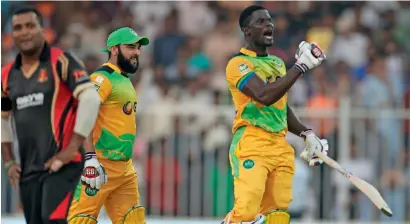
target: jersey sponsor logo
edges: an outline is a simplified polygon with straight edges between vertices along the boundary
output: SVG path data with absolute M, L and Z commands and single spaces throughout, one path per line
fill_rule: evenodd
M 16 99 L 17 109 L 20 110 L 25 108 L 39 106 L 43 105 L 44 101 L 44 94 L 42 93 L 34 93 L 25 96 L 19 97 Z
M 123 109 L 122 107 L 124 114 L 129 115 L 131 115 L 133 111 L 136 112 L 137 102 L 132 103 L 129 101 L 128 101 L 123 105 Z
M 38 80 L 39 83 L 43 83 L 47 81 L 48 79 L 48 77 L 46 69 L 41 69 L 39 73 Z
M 98 191 L 96 188 L 92 188 L 88 185 L 86 185 L 86 187 L 84 191 L 85 191 L 86 195 L 92 197 L 96 195 Z
M 248 63 L 242 63 L 244 64 L 240 64 L 238 67 L 238 69 L 242 75 L 244 75 L 250 72 L 251 71 L 248 65 L 246 64 Z

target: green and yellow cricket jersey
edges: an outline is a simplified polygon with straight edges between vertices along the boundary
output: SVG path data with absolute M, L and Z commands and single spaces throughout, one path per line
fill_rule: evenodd
M 236 115 L 233 124 L 232 132 L 234 133 L 239 128 L 243 126 L 254 126 L 259 127 L 271 133 L 275 133 L 281 135 L 285 135 L 287 131 L 287 93 L 279 100 L 270 106 L 266 106 L 260 103 L 241 92 L 241 90 L 252 76 L 256 75 L 267 83 L 273 82 L 286 74 L 286 67 L 283 60 L 275 56 L 271 55 L 261 57 L 256 55 L 256 53 L 242 47 L 239 54 L 235 55 L 228 63 L 226 70 L 226 77 L 236 110 Z
M 96 87 L 101 99 L 101 105 L 96 123 L 93 132 L 93 144 L 98 157 L 116 161 L 126 161 L 132 158 L 133 145 L 136 133 L 136 113 L 137 97 L 136 92 L 130 78 L 126 75 L 121 73 L 120 69 L 116 66 L 110 63 L 105 63 L 102 67 L 92 74 L 90 77 Z

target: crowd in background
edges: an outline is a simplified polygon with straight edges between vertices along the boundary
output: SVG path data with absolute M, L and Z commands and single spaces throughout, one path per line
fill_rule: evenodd
M 350 97 L 354 106 L 376 109 L 387 109 L 410 108 L 410 25 L 410 2 L 278 2 L 253 1 L 231 2 L 131 2 L 127 1 L 99 2 L 84 1 L 78 2 L 2 2 L 2 38 L 1 61 L 2 65 L 14 59 L 16 51 L 11 38 L 11 11 L 20 4 L 34 4 L 44 17 L 44 30 L 47 40 L 51 43 L 73 53 L 84 61 L 90 74 L 107 60 L 107 55 L 98 51 L 106 45 L 107 34 L 120 27 L 128 26 L 150 39 L 150 45 L 143 48 L 138 73 L 132 78 L 139 96 L 137 116 L 139 133 L 136 142 L 136 162 L 139 155 L 149 150 L 150 156 L 146 167 L 152 167 L 155 162 L 155 155 L 161 155 L 171 143 L 176 155 L 183 147 L 177 142 L 192 141 L 191 133 L 200 133 L 201 150 L 188 147 L 193 161 L 209 154 L 227 157 L 227 152 L 230 142 L 230 121 L 222 118 L 219 113 L 213 114 L 207 110 L 220 105 L 233 105 L 225 82 L 225 67 L 231 56 L 237 53 L 244 44 L 243 36 L 238 24 L 239 12 L 250 4 L 261 4 L 269 10 L 273 18 L 275 27 L 274 35 L 275 45 L 268 51 L 283 59 L 288 67 L 293 66 L 295 51 L 301 40 L 316 41 L 327 54 L 328 60 L 322 65 L 298 80 L 290 92 L 289 101 L 293 106 L 320 109 L 337 109 L 341 98 Z M 391 189 L 393 200 L 399 206 L 410 202 L 410 193 L 404 191 L 410 187 L 405 182 L 410 182 L 410 169 L 408 165 L 410 125 L 394 119 L 385 119 L 372 126 L 389 147 L 388 158 L 392 164 L 403 164 L 399 170 L 392 166 L 388 172 L 383 173 L 383 180 Z M 321 137 L 333 136 L 338 132 L 337 121 L 320 119 L 309 123 Z M 176 185 L 183 180 L 179 173 L 184 173 L 177 159 L 165 157 L 159 166 L 165 169 L 172 168 L 175 172 Z M 172 116 L 175 109 L 193 111 L 200 115 L 183 121 Z M 156 183 L 156 178 L 147 168 L 142 183 L 147 185 Z M 309 172 L 302 168 L 295 179 L 301 183 L 308 182 Z M 295 200 L 295 216 L 305 211 L 304 205 Z M 351 218 L 370 219 L 363 210 L 360 214 L 350 214 Z M 176 206 L 167 208 L 159 202 L 159 210 L 173 213 Z M 358 197 L 352 190 L 351 207 L 362 205 L 355 202 Z M 356 140 L 352 138 L 352 161 L 357 147 Z M 229 166 L 222 164 L 214 164 L 213 169 L 218 170 L 222 166 L 229 171 Z M 211 214 L 218 216 L 226 212 L 226 207 Z M 396 220 L 402 220 L 409 212 L 403 211 Z M 171 136 L 178 135 L 179 141 L 168 142 Z M 401 185 L 402 193 L 395 194 L 397 187 Z M 215 174 L 212 178 L 215 182 L 222 178 Z M 209 183 L 212 192 L 219 187 Z M 186 123 L 190 124 L 188 129 L 180 126 Z M 301 198 L 305 192 L 301 190 L 299 194 Z

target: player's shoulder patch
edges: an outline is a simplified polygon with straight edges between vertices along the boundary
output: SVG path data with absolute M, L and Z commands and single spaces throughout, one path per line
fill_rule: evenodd
M 250 72 L 251 71 L 247 63 L 245 63 L 247 62 L 243 63 L 237 66 L 239 71 L 242 75 L 244 75 Z
M 252 71 L 251 64 L 251 62 L 247 59 L 243 57 L 240 56 L 242 55 L 238 55 L 230 59 L 229 64 L 230 64 L 229 66 L 231 71 L 233 70 L 237 70 L 241 75 L 245 75 Z
M 90 76 L 90 78 L 94 84 L 97 91 L 100 89 L 104 82 L 104 86 L 105 85 L 106 85 L 105 83 L 109 83 L 109 79 L 107 77 L 104 73 L 98 71 L 93 73 Z

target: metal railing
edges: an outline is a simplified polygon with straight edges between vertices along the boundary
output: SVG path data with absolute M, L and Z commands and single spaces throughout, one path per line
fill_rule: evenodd
M 135 145 L 134 164 L 137 171 L 141 201 L 150 216 L 222 217 L 233 207 L 233 193 L 231 171 L 229 164 L 228 151 L 232 135 L 230 130 L 234 112 L 233 106 L 218 106 L 203 108 L 181 106 L 173 104 L 146 110 L 138 114 L 138 133 Z M 330 148 L 329 155 L 380 190 L 397 216 L 395 221 L 403 221 L 410 212 L 409 197 L 409 176 L 406 177 L 405 170 L 410 170 L 404 161 L 402 154 L 405 150 L 410 151 L 404 142 L 409 139 L 409 133 L 402 128 L 404 120 L 410 120 L 410 110 L 389 110 L 385 109 L 373 110 L 352 107 L 349 99 L 341 99 L 338 109 L 330 110 L 314 110 L 307 108 L 294 108 L 295 113 L 308 125 L 314 127 L 329 127 L 321 135 L 329 140 Z M 353 219 L 365 221 L 380 220 L 380 215 L 371 203 L 361 194 L 356 192 L 344 177 L 325 166 L 313 168 L 295 166 L 297 170 L 302 170 L 311 173 L 305 187 L 311 195 L 303 210 L 304 216 L 316 219 L 331 219 L 344 220 Z M 13 197 L 7 200 L 2 198 L 2 212 L 15 211 L 16 204 L 10 204 L 10 200 L 15 202 L 17 196 L 13 191 Z M 303 147 L 302 140 L 290 135 L 288 140 L 299 154 Z M 8 195 L 10 188 L 2 184 L 2 195 Z M 3 172 L 2 178 L 3 184 L 6 177 Z M 4 210 L 7 206 L 11 210 Z M 297 203 L 298 197 L 293 202 Z M 100 216 L 106 216 L 104 212 Z

